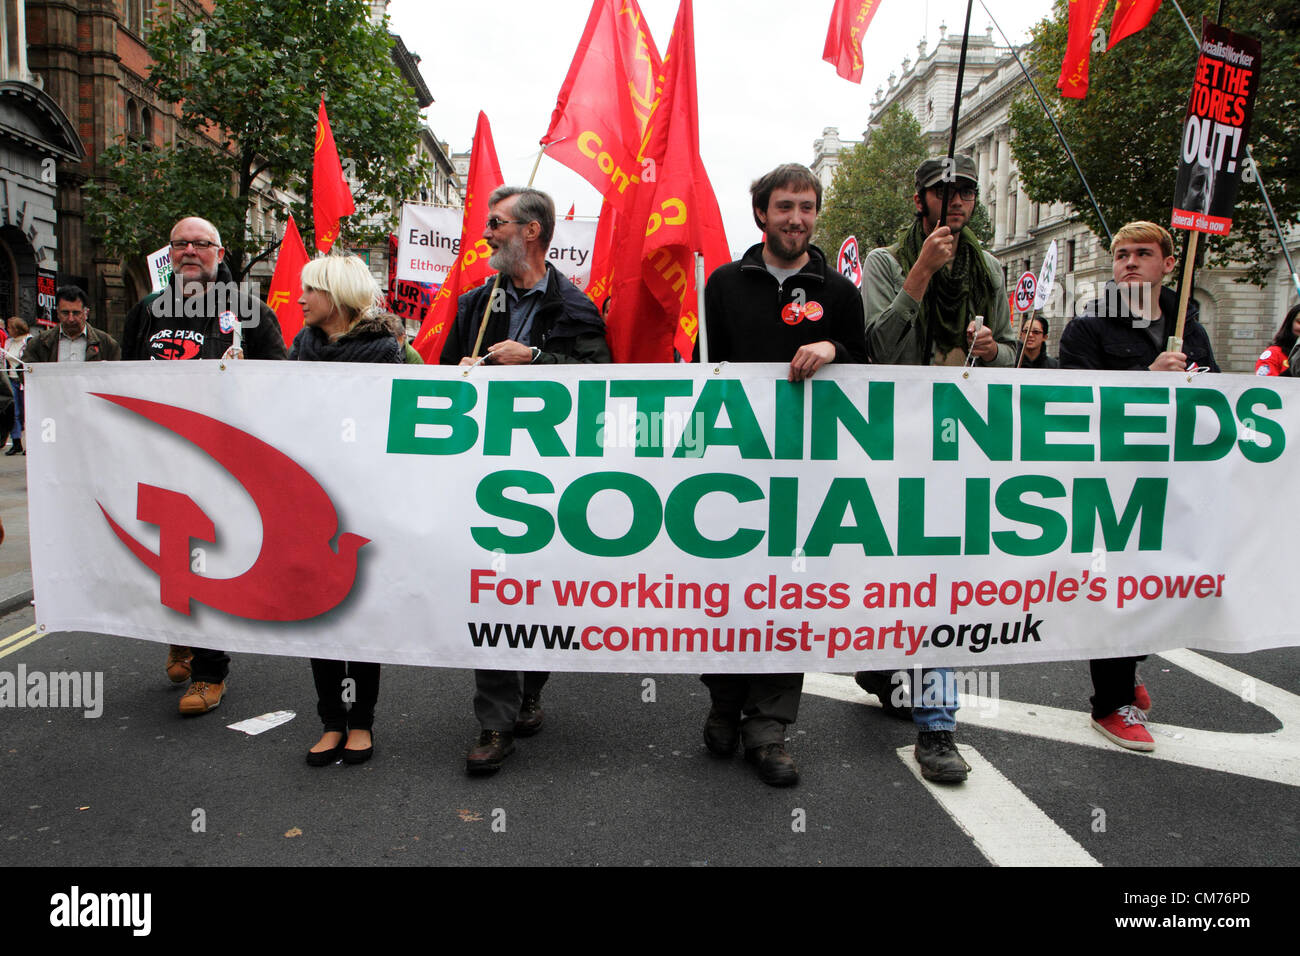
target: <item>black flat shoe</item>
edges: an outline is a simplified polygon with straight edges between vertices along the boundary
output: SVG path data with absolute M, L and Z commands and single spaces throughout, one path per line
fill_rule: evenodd
M 347 737 L 346 732 L 340 732 L 341 736 L 337 745 L 333 748 L 322 751 L 307 751 L 306 761 L 309 766 L 319 767 L 331 764 L 338 760 L 343 753 Z
M 341 748 L 342 759 L 345 764 L 358 764 L 366 762 L 373 756 L 374 750 L 374 732 L 370 729 L 371 741 L 371 745 L 363 750 L 353 749 L 348 749 L 341 744 Z M 346 734 L 343 743 L 346 744 Z

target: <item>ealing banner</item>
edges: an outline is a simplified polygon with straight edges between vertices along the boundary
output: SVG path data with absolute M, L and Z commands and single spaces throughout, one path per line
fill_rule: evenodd
M 38 623 L 46 630 L 84 630 L 238 651 L 412 664 L 535 670 L 678 672 L 824 671 L 1104 658 L 1186 646 L 1233 653 L 1300 643 L 1290 579 L 1300 562 L 1300 539 L 1269 510 L 1300 485 L 1300 383 L 1247 376 L 1073 371 L 1031 376 L 1016 370 L 829 366 L 807 383 L 789 384 L 780 365 L 433 367 L 213 361 L 37 365 L 28 375 L 32 562 Z

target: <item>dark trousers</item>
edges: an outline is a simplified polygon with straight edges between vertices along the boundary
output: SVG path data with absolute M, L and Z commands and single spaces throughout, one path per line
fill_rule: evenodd
M 192 651 L 191 676 L 192 680 L 213 683 L 222 683 L 226 680 L 229 670 L 230 657 L 224 651 L 194 647 Z
M 742 714 L 741 726 L 742 745 L 747 749 L 784 742 L 786 726 L 796 720 L 803 682 L 803 673 L 791 674 L 715 674 L 701 675 L 701 680 L 708 686 L 714 707 L 720 711 Z
M 476 718 L 483 729 L 512 734 L 524 695 L 538 695 L 549 678 L 549 672 L 528 672 L 493 670 L 474 670 L 476 690 L 473 703 Z
M 310 662 L 318 698 L 317 711 L 325 731 L 345 732 L 349 729 L 371 730 L 378 696 L 380 677 L 380 664 L 367 662 L 348 662 L 313 658 Z M 343 681 L 351 677 L 355 683 L 355 696 L 350 711 L 343 698 L 344 690 Z
M 1146 657 L 1142 656 L 1092 660 L 1089 663 L 1094 692 L 1091 701 L 1093 718 L 1101 719 L 1122 707 L 1133 703 L 1137 664 Z

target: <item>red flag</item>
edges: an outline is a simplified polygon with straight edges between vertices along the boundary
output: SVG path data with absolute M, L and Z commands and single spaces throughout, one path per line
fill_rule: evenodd
M 613 259 L 613 242 L 617 227 L 616 222 L 618 215 L 606 200 L 602 205 L 591 257 L 591 272 L 585 292 L 599 310 L 612 291 Z
M 1087 92 L 1090 51 L 1094 35 L 1108 0 L 1069 0 L 1067 45 L 1057 86 L 1062 96 L 1081 99 L 1085 97 Z
M 573 221 L 575 214 L 575 205 L 572 203 L 568 212 L 564 217 L 566 221 Z
M 831 16 L 823 53 L 823 60 L 834 65 L 838 75 L 855 83 L 860 83 L 863 75 L 862 38 L 879 5 L 879 0 L 836 0 Z
M 301 281 L 301 271 L 310 259 L 292 215 L 290 214 L 278 253 L 267 299 L 268 304 L 276 314 L 286 345 L 290 345 L 303 324 L 303 315 L 299 300 L 302 294 Z
M 1111 27 L 1111 34 L 1107 49 L 1111 49 L 1121 40 L 1145 28 L 1149 23 L 1161 0 L 1117 0 Z
M 706 274 L 730 260 L 721 213 L 700 157 L 692 8 L 691 0 L 681 0 L 667 56 L 661 96 L 655 108 L 645 155 L 656 160 L 658 179 L 638 186 L 630 215 L 620 218 L 626 239 L 615 238 L 615 286 L 607 339 L 616 362 L 671 362 L 674 348 L 687 359 L 691 357 L 698 328 L 694 251 L 704 253 Z
M 626 208 L 633 186 L 642 180 L 644 155 L 642 150 L 656 93 L 655 83 L 661 68 L 661 59 L 635 0 L 595 0 L 585 29 L 558 97 L 549 128 L 540 141 L 550 156 L 580 174 L 619 209 Z
M 315 137 L 313 172 L 313 208 L 316 249 L 327 253 L 338 236 L 338 228 L 341 217 L 356 212 L 350 189 L 344 177 L 322 94 Z
M 481 284 L 492 273 L 487 263 L 492 251 L 482 237 L 489 214 L 488 199 L 491 193 L 504 182 L 495 150 L 489 123 L 484 113 L 479 111 L 471 153 L 460 243 L 460 254 L 439 290 L 412 344 L 426 364 L 436 364 L 439 360 L 444 341 L 454 321 L 460 294 Z

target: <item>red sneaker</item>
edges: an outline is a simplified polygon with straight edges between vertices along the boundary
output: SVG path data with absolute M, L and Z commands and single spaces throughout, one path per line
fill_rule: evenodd
M 1140 676 L 1135 678 L 1135 682 L 1133 704 L 1136 708 L 1144 713 L 1149 712 L 1152 706 L 1152 702 L 1149 694 Z
M 1091 722 L 1093 727 L 1104 736 L 1120 746 L 1131 750 L 1147 752 L 1154 750 L 1154 740 L 1146 728 L 1146 717 L 1142 711 L 1131 705 L 1127 705 L 1118 709 L 1100 720 L 1093 718 Z

